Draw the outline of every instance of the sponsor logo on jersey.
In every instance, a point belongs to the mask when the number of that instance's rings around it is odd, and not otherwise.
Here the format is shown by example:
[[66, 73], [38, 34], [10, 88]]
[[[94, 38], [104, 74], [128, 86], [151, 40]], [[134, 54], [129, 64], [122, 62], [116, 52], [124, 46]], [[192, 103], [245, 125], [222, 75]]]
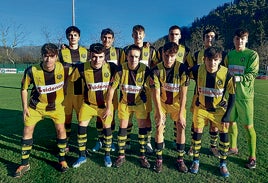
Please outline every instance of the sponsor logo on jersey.
[[180, 85], [179, 84], [169, 83], [164, 83], [163, 85], [163, 89], [170, 92], [179, 92], [180, 89], [179, 88]]
[[245, 57], [241, 57], [240, 60], [242, 63], [245, 61]]
[[121, 86], [121, 90], [127, 93], [135, 94], [140, 92], [142, 88], [141, 86], [127, 85], [121, 85], [120, 88]]
[[118, 65], [118, 61], [116, 60], [107, 60], [107, 62], [111, 62], [117, 65]]
[[145, 64], [148, 68], [149, 65], [148, 60], [140, 60], [139, 62]]
[[220, 97], [224, 94], [223, 93], [224, 89], [207, 88], [205, 88], [207, 87], [199, 87], [198, 90], [199, 94], [202, 95], [209, 97], [217, 97], [215, 98]]
[[62, 82], [55, 84], [42, 86], [38, 86], [36, 87], [38, 92], [41, 94], [45, 94], [55, 92], [58, 90], [62, 89], [64, 84], [63, 80]]
[[230, 73], [236, 75], [243, 75], [244, 73], [245, 67], [244, 66], [236, 65], [229, 65], [228, 68]]
[[94, 91], [100, 91], [107, 90], [109, 86], [109, 82], [100, 82], [98, 83], [88, 83], [87, 86], [89, 90]]

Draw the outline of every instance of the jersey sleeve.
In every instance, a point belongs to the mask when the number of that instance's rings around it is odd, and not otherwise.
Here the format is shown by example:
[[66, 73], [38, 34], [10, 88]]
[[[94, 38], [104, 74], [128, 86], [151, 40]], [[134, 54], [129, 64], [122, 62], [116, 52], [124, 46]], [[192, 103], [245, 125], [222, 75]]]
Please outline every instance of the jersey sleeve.
[[189, 72], [189, 77], [194, 80], [197, 81], [198, 72], [199, 66], [200, 65], [196, 65], [190, 69]]
[[247, 82], [252, 81], [255, 79], [258, 74], [259, 68], [259, 57], [257, 53], [258, 52], [253, 51], [251, 55], [250, 53], [250, 61], [248, 66], [245, 70], [245, 71], [244, 75], [240, 76], [241, 77], [241, 81], [243, 82]]
[[118, 70], [118, 66], [115, 64], [111, 62], [108, 62], [108, 63], [110, 66], [111, 77], [114, 77], [115, 75]]
[[121, 81], [122, 73], [122, 67], [119, 67], [116, 73], [115, 74], [115, 75], [110, 84], [113, 89], [116, 89], [119, 85]]
[[156, 66], [152, 68], [150, 75], [150, 88], [152, 88], [159, 89], [160, 87], [159, 75], [159, 71], [157, 66]]
[[227, 81], [226, 80], [227, 84], [227, 88], [226, 88], [229, 94], [235, 94], [235, 80], [233, 76], [228, 72], [227, 76], [228, 74], [227, 78], [231, 78]]
[[179, 71], [179, 72], [181, 76], [180, 75], [181, 81], [181, 85], [184, 86], [189, 86], [190, 82], [188, 81], [190, 81], [188, 68], [186, 64], [180, 64]]
[[157, 57], [159, 62], [163, 61], [162, 60], [162, 53], [163, 47], [160, 47], [157, 51]]
[[152, 66], [154, 66], [158, 64], [159, 62], [159, 58], [158, 60], [156, 49], [155, 48], [151, 46], [152, 52]]
[[32, 73], [32, 66], [28, 67], [24, 72], [24, 73], [21, 83], [21, 88], [22, 90], [26, 90], [28, 89], [30, 84], [32, 84], [33, 80], [32, 75], [31, 71]]

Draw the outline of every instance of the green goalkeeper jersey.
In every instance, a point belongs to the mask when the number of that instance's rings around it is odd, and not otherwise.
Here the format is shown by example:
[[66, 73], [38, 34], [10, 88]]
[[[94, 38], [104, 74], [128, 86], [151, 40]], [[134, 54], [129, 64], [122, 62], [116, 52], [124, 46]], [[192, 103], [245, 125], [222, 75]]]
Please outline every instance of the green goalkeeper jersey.
[[253, 50], [247, 48], [242, 51], [237, 52], [239, 51], [234, 50], [230, 51], [227, 56], [226, 63], [228, 67], [230, 72], [234, 75], [240, 77], [240, 82], [236, 82], [236, 100], [253, 99], [254, 97], [254, 81], [258, 73], [259, 67], [259, 57], [257, 52]]

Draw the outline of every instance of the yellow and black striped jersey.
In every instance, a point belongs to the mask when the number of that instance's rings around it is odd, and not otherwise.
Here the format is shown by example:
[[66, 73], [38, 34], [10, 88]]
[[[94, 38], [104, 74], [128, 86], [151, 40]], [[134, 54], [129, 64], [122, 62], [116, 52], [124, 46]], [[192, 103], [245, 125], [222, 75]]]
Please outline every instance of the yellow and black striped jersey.
[[62, 105], [62, 103], [64, 99], [64, 88], [66, 81], [68, 77], [68, 67], [64, 68], [62, 64], [60, 62], [56, 62], [55, 64], [55, 68], [52, 72], [48, 72], [43, 70], [41, 64], [37, 64], [29, 67], [25, 70], [23, 78], [21, 84], [21, 89], [28, 89], [29, 85], [33, 84], [33, 87], [30, 96], [29, 107], [36, 109], [49, 111], [56, 110], [57, 106]]
[[59, 55], [59, 61], [70, 67], [69, 72], [70, 77], [69, 77], [67, 90], [67, 94], [76, 95], [82, 95], [83, 93], [83, 87], [82, 89], [83, 84], [81, 79], [74, 82], [71, 82], [69, 81], [73, 79], [71, 78], [76, 78], [79, 74], [77, 68], [76, 70], [77, 64], [84, 63], [89, 59], [89, 53], [87, 49], [81, 46], [79, 46], [79, 48], [75, 50], [74, 50], [67, 48], [61, 49]]
[[[199, 65], [204, 63], [204, 53], [205, 49], [201, 49], [201, 50], [195, 52], [191, 60], [189, 60], [188, 64], [190, 68], [196, 65]], [[225, 66], [224, 61], [224, 60], [226, 57], [227, 53], [224, 51], [222, 51], [222, 60], [221, 65]]]
[[108, 62], [112, 62], [117, 65], [120, 66], [123, 62], [124, 64], [126, 57], [125, 59], [125, 54], [123, 50], [123, 49], [116, 47], [111, 47], [105, 50], [105, 60]]
[[[186, 48], [185, 46], [180, 44], [178, 50], [176, 58], [176, 61], [178, 61], [182, 63], [188, 63], [188, 59], [190, 59], [187, 57], [191, 57], [190, 50], [187, 46]], [[162, 55], [163, 50], [163, 46], [159, 48], [157, 52], [157, 54], [158, 60], [162, 61], [163, 60]]]
[[225, 104], [221, 102], [224, 100], [225, 93], [226, 91], [230, 94], [235, 94], [235, 84], [233, 76], [230, 73], [226, 67], [220, 65], [218, 71], [214, 73], [210, 73], [206, 71], [205, 64], [200, 64], [202, 65], [197, 65], [192, 68], [192, 73], [196, 82], [197, 87], [196, 87], [198, 98], [196, 104], [196, 105], [200, 105], [207, 109], [208, 110], [213, 110], [221, 106], [222, 108]]
[[[141, 63], [145, 64], [148, 68], [155, 66], [158, 62], [159, 64], [159, 61], [157, 57], [157, 54], [156, 49], [147, 42], [145, 42], [144, 41], [143, 46], [141, 49], [140, 62]], [[125, 55], [126, 55], [127, 50], [129, 46], [126, 46], [124, 49]], [[125, 61], [127, 61], [126, 59]]]
[[63, 64], [63, 62], [71, 64], [76, 64], [77, 62], [81, 62], [83, 63], [87, 61], [88, 59], [88, 50], [85, 48], [81, 46], [79, 46], [79, 48], [75, 50], [67, 48], [61, 49], [59, 53], [59, 59]]
[[117, 67], [114, 63], [104, 63], [102, 67], [99, 69], [95, 69], [92, 67], [90, 62], [87, 62], [79, 65], [78, 68], [80, 74], [83, 79], [85, 84], [84, 93], [84, 101], [89, 104], [99, 106], [97, 107], [104, 108], [105, 106], [105, 102], [108, 88], [112, 79], [116, 73]]
[[188, 70], [186, 66], [183, 63], [179, 62], [175, 62], [174, 66], [171, 68], [165, 68], [163, 62], [161, 62], [151, 70], [151, 77], [153, 81], [154, 82], [150, 82], [150, 87], [152, 88], [156, 88], [156, 89], [160, 88], [160, 93], [161, 93], [160, 97], [162, 102], [168, 104], [173, 104], [179, 102], [180, 95], [179, 94], [181, 85], [182, 86], [188, 86], [189, 84]]
[[128, 67], [127, 63], [123, 63], [121, 67], [119, 67], [118, 71], [115, 76], [114, 80], [112, 84], [112, 88], [116, 89], [119, 85], [120, 91], [120, 102], [130, 105], [138, 105], [146, 102], [146, 99], [145, 88], [149, 83], [149, 79], [150, 71], [148, 67], [144, 64], [140, 63], [139, 64], [138, 68], [135, 70], [130, 70]]

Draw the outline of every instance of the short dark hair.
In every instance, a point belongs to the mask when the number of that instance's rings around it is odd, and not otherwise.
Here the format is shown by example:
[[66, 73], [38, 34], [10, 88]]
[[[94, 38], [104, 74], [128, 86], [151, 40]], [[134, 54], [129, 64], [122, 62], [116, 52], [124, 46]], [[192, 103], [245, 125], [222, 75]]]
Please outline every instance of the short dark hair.
[[66, 36], [67, 38], [71, 31], [72, 32], [73, 31], [78, 33], [79, 37], [80, 35], [80, 29], [78, 27], [74, 26], [70, 26], [66, 29], [65, 34], [66, 32]]
[[203, 33], [203, 40], [204, 40], [206, 35], [211, 32], [214, 32], [215, 34], [215, 39], [218, 39], [218, 35], [216, 31], [213, 29], [210, 28], [206, 29]]
[[128, 55], [128, 53], [132, 50], [136, 50], [141, 52], [141, 48], [138, 46], [134, 44], [133, 44], [129, 46], [126, 51], [126, 55]]
[[179, 26], [175, 25], [174, 25], [169, 28], [169, 32], [175, 29], [179, 29], [181, 32], [181, 28]]
[[110, 34], [111, 34], [113, 38], [114, 36], [114, 32], [109, 28], [105, 28], [107, 29], [103, 29], [101, 32], [101, 37], [105, 35]]
[[166, 43], [163, 47], [163, 51], [169, 53], [169, 54], [173, 54], [178, 52], [178, 45], [176, 43], [172, 42], [170, 42]]
[[95, 53], [98, 54], [106, 52], [105, 51], [105, 47], [100, 43], [94, 43], [90, 45], [89, 50], [91, 53]]
[[143, 31], [145, 32], [145, 28], [141, 25], [136, 25], [134, 26], [133, 27], [132, 32]]
[[238, 30], [237, 28], [234, 34], [234, 36], [243, 37], [244, 36], [248, 36], [249, 35], [249, 31], [247, 29], [243, 28], [239, 28]]
[[58, 48], [55, 44], [51, 43], [45, 43], [41, 48], [41, 54], [42, 56], [44, 55], [48, 55], [46, 54], [50, 55], [54, 55], [52, 56], [58, 55]]
[[207, 49], [205, 49], [204, 53], [204, 57], [210, 58], [214, 58], [218, 57], [222, 58], [222, 49], [218, 47], [212, 46], [208, 47]]

